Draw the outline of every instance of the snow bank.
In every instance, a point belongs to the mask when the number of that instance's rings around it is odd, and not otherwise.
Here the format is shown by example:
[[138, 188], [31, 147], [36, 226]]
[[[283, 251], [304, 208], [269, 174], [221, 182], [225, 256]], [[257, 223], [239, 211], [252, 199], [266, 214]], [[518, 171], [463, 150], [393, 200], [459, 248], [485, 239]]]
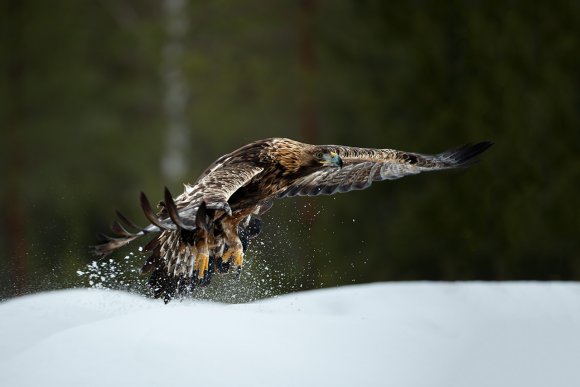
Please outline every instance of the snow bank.
[[194, 301], [163, 303], [120, 292], [83, 289], [51, 292], [14, 299], [0, 304], [0, 385], [5, 386], [303, 386], [526, 386], [580, 386], [580, 283], [392, 283], [363, 285], [298, 293], [250, 304], [228, 305]]

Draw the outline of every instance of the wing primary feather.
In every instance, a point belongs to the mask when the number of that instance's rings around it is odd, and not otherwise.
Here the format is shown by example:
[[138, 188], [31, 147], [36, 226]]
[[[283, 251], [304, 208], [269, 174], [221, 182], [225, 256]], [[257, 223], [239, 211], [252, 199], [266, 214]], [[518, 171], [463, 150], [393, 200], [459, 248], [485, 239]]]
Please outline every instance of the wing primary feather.
[[437, 157], [443, 160], [448, 160], [452, 162], [453, 166], [460, 167], [464, 167], [472, 165], [478, 160], [474, 158], [492, 146], [494, 142], [486, 141], [477, 143], [473, 144], [466, 144], [458, 148], [437, 155]]
[[145, 192], [141, 192], [140, 197], [140, 201], [142, 209], [147, 219], [153, 224], [163, 230], [168, 230], [169, 228], [163, 225], [161, 222], [154, 214], [149, 201], [144, 193]]
[[101, 243], [95, 246], [91, 246], [90, 249], [91, 253], [97, 256], [103, 257], [109, 254], [113, 251], [129, 243], [139, 236], [135, 236], [123, 238], [115, 238], [102, 234], [97, 234], [97, 240]]
[[180, 217], [178, 212], [177, 207], [169, 190], [166, 186], [165, 188], [164, 195], [165, 201], [165, 205], [169, 216], [175, 225], [179, 228], [188, 230], [192, 230], [192, 228], [185, 225], [183, 221]]
[[332, 184], [334, 185], [330, 185], [324, 188], [323, 191], [326, 194], [331, 195], [335, 193], [338, 189], [339, 185], [337, 184]]
[[148, 232], [141, 227], [137, 225], [122, 214], [120, 211], [116, 210], [115, 212], [121, 223], [130, 228], [133, 228], [143, 232], [146, 233]]
[[131, 237], [136, 235], [127, 231], [118, 221], [114, 220], [113, 221], [110, 227], [111, 231], [113, 231], [116, 235], [124, 237]]
[[107, 243], [109, 242], [119, 240], [116, 238], [114, 238], [102, 233], [98, 233], [97, 235], [96, 233], [96, 239], [101, 243]]

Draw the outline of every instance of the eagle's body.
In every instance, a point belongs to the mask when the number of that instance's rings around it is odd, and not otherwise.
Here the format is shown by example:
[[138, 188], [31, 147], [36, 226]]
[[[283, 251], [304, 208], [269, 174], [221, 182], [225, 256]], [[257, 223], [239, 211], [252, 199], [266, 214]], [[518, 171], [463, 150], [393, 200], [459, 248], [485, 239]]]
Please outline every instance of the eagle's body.
[[[281, 138], [272, 138], [254, 142], [221, 157], [208, 167], [193, 185], [186, 185], [183, 193], [174, 199], [166, 188], [164, 202], [160, 202], [158, 214], [154, 214], [145, 195], [141, 195], [142, 207], [151, 224], [133, 235], [116, 221], [111, 228], [122, 238], [106, 238], [105, 243], [95, 247], [96, 254], [105, 255], [147, 233], [158, 233], [144, 248], [152, 253], [142, 268], [142, 273], [151, 275], [149, 282], [156, 297], [162, 296], [166, 303], [177, 294], [183, 293], [195, 286], [208, 284], [213, 272], [227, 272], [232, 266], [240, 270], [248, 240], [257, 234], [261, 228], [260, 216], [270, 208], [274, 199], [299, 195], [317, 195], [365, 189], [374, 182], [427, 171], [468, 166], [476, 156], [491, 146], [489, 141], [467, 146], [432, 156], [387, 149], [360, 148], [331, 145], [312, 145]], [[137, 227], [119, 213], [120, 222], [129, 227]]]

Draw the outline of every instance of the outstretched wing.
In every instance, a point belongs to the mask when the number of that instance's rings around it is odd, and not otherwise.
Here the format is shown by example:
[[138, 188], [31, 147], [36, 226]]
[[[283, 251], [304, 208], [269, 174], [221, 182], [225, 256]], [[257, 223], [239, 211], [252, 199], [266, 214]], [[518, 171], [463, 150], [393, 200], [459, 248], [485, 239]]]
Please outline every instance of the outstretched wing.
[[[114, 238], [100, 235], [101, 244], [92, 247], [93, 253], [101, 256], [106, 255], [113, 251], [150, 232], [159, 232], [165, 230], [196, 229], [198, 220], [198, 211], [203, 202], [208, 209], [217, 209], [230, 210], [227, 201], [232, 194], [247, 183], [264, 169], [247, 162], [241, 162], [229, 163], [225, 162], [216, 165], [199, 179], [194, 186], [186, 186], [186, 191], [174, 199], [166, 188], [164, 202], [160, 203], [162, 209], [155, 215], [150, 203], [145, 194], [141, 193], [141, 205], [145, 215], [152, 224], [142, 228], [129, 221], [122, 214], [117, 213], [121, 223], [115, 221], [110, 229], [118, 236]], [[137, 233], [133, 234], [127, 231], [123, 225], [138, 229]]]
[[343, 168], [323, 168], [296, 180], [277, 196], [280, 198], [301, 195], [311, 196], [324, 194], [329, 195], [336, 193], [368, 188], [374, 181], [391, 180], [426, 171], [431, 171], [468, 166], [475, 161], [474, 157], [481, 153], [491, 146], [492, 142], [483, 142], [475, 144], [470, 144], [435, 155], [425, 155], [388, 149], [377, 149], [336, 146], [327, 146], [328, 150], [336, 152], [342, 158]]

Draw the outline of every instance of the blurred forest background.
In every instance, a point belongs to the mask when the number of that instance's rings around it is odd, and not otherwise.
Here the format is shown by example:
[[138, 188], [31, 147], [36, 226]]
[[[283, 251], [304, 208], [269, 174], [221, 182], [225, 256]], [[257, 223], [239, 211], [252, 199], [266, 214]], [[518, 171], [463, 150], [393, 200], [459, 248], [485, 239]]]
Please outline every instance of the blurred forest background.
[[[397, 2], [378, 0], [227, 1], [143, 0], [0, 0], [0, 298], [46, 289], [87, 285], [87, 278], [78, 275], [92, 262], [87, 246], [95, 243], [94, 233], [106, 231], [116, 208], [145, 225], [138, 203], [139, 190], [160, 201], [165, 184], [176, 194], [217, 157], [255, 139], [282, 136], [306, 142], [392, 148], [431, 154], [471, 141], [490, 140], [495, 143], [478, 164], [466, 170], [428, 174], [375, 184], [369, 190], [342, 195], [278, 201], [264, 219], [266, 230], [247, 252], [248, 267], [241, 279], [262, 288], [262, 295], [344, 284], [396, 280], [580, 280], [580, 2], [569, 0], [539, 1], [421, 1]], [[116, 271], [126, 285], [138, 276], [125, 268], [137, 268], [144, 257], [132, 246], [110, 258], [128, 265]]]

